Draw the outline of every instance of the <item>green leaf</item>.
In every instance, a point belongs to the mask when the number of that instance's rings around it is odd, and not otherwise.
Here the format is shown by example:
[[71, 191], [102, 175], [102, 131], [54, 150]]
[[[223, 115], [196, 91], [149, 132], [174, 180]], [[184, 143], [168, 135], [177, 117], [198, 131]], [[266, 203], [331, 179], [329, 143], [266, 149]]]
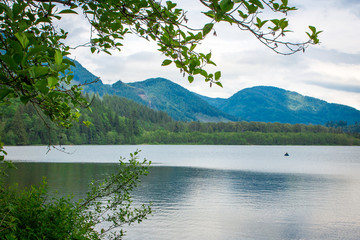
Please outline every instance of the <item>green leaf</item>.
[[188, 80], [191, 84], [194, 80], [194, 77], [190, 75], [188, 76]]
[[90, 121], [83, 121], [83, 124], [88, 127], [92, 124]]
[[176, 7], [177, 4], [170, 1], [167, 1], [166, 3], [168, 7], [169, 10], [175, 7]]
[[244, 14], [242, 11], [238, 10], [239, 16], [243, 18], [244, 19], [248, 18], [248, 15]]
[[223, 88], [223, 84], [222, 86], [221, 82], [215, 82], [215, 84]]
[[215, 80], [218, 81], [221, 77], [221, 71], [217, 71], [216, 73], [215, 71]]
[[29, 42], [29, 41], [25, 34], [21, 32], [19, 32], [15, 34], [15, 36], [18, 40], [24, 49], [28, 46]]
[[206, 59], [208, 63], [211, 59], [212, 53], [211, 52], [207, 54], [206, 55], [205, 57]]
[[316, 28], [313, 26], [309, 26], [309, 29], [314, 33], [316, 33]]
[[257, 19], [257, 23], [255, 24], [260, 30], [262, 28], [265, 23], [267, 23], [268, 20], [266, 20], [262, 21], [261, 19], [257, 17], [256, 21]]
[[61, 65], [62, 63], [63, 58], [62, 54], [59, 50], [55, 50], [55, 56], [54, 54], [55, 62], [57, 65]]
[[37, 67], [33, 67], [34, 72], [35, 76], [35, 78], [43, 76], [47, 74], [48, 74], [49, 70], [49, 68], [47, 67], [39, 66], [35, 66]]
[[35, 84], [35, 87], [43, 94], [47, 94], [49, 92], [48, 83], [46, 79], [42, 79], [44, 80], [37, 81]]
[[215, 18], [215, 15], [213, 11], [207, 11], [209, 12], [204, 12], [203, 14], [213, 19]]
[[16, 62], [15, 63], [14, 58], [8, 55], [0, 55], [0, 60], [4, 61], [12, 70], [16, 69], [17, 71], [18, 67], [18, 63], [17, 65]]
[[286, 6], [288, 5], [288, 0], [281, 0], [283, 5]]
[[51, 76], [47, 78], [47, 80], [49, 88], [51, 88], [55, 86], [56, 86], [56, 85], [58, 82], [58, 78]]
[[223, 12], [227, 12], [231, 10], [233, 8], [234, 4], [232, 1], [233, 0], [222, 0], [220, 3], [220, 7]]
[[209, 23], [205, 25], [203, 29], [203, 36], [207, 35], [212, 29], [214, 25], [213, 23]]
[[264, 9], [264, 7], [260, 0], [249, 0], [250, 3], [252, 3], [258, 7], [262, 9]]
[[44, 46], [35, 46], [31, 48], [30, 48], [28, 52], [28, 56], [32, 56], [36, 55], [40, 53], [40, 54], [47, 50], [48, 49]]
[[0, 101], [2, 101], [6, 96], [12, 92], [11, 90], [7, 88], [2, 88], [4, 89], [0, 89]]
[[255, 5], [252, 4], [247, 6], [248, 12], [249, 14], [253, 14], [256, 13], [259, 7]]
[[27, 104], [29, 101], [31, 97], [27, 96], [22, 96], [21, 95], [20, 100], [23, 104]]
[[79, 14], [75, 11], [70, 9], [67, 9], [63, 10], [60, 12], [58, 13], [61, 14]]
[[51, 20], [49, 18], [41, 17], [40, 19], [39, 17], [35, 23], [38, 24], [43, 22], [47, 23], [51, 23]]
[[166, 59], [162, 62], [162, 66], [166, 66], [172, 63], [172, 60]]
[[279, 25], [281, 29], [286, 29], [284, 28], [288, 27], [288, 20], [287, 22], [285, 18], [280, 20]]

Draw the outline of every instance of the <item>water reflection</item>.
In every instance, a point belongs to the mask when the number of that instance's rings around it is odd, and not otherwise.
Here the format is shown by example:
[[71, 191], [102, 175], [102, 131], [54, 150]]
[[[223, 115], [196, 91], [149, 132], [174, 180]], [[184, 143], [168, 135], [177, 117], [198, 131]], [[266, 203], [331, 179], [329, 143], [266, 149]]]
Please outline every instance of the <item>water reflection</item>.
[[[225, 170], [188, 167], [164, 167], [159, 166], [151, 168], [150, 175], [142, 179], [142, 183], [134, 193], [135, 204], [153, 202], [154, 215], [140, 225], [133, 226], [128, 229], [128, 239], [165, 239], [201, 239], [323, 239], [357, 239], [360, 234], [360, 208], [358, 203], [360, 199], [360, 183], [358, 178], [349, 178], [345, 176], [333, 175], [257, 172], [235, 170]], [[83, 198], [91, 180], [101, 181], [106, 174], [112, 173], [116, 164], [108, 163], [17, 163], [18, 170], [10, 172], [7, 182], [19, 182], [21, 187], [40, 182], [43, 176], [47, 177], [49, 188], [52, 192], [57, 191], [64, 195], [73, 194], [78, 198]]]
[[[326, 239], [330, 231], [334, 236], [340, 231], [337, 227], [336, 219], [349, 214], [353, 220], [345, 224], [348, 231], [343, 239], [351, 239], [359, 234], [358, 224], [353, 224], [355, 219], [360, 220], [346, 205], [337, 205], [345, 211], [334, 213], [333, 205], [334, 201], [340, 201], [346, 197], [341, 190], [349, 184], [347, 180], [329, 176], [265, 173], [188, 168], [159, 167], [153, 169], [149, 178], [145, 179], [136, 196], [140, 200], [151, 199], [157, 212], [149, 221], [129, 232], [129, 239], [141, 239], [153, 234], [157, 233], [156, 237], [149, 239], [176, 239], [179, 233], [186, 239], [300, 239], [306, 236], [312, 240], [314, 235], [318, 239]], [[353, 204], [360, 199], [356, 198], [351, 200]], [[357, 206], [356, 213], [360, 212]]]

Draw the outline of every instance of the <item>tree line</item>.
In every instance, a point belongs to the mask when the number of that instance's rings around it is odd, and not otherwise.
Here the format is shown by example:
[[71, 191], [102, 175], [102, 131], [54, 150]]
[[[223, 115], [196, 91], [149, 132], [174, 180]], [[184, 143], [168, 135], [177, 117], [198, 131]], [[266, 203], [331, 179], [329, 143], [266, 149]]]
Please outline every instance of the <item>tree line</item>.
[[[97, 95], [86, 95], [86, 99], [92, 102], [91, 108], [80, 110], [79, 122], [74, 122], [72, 127], [67, 129], [58, 127], [44, 116], [39, 114], [31, 105], [25, 105], [14, 102], [13, 104], [0, 106], [1, 113], [0, 118], [0, 136], [6, 145], [30, 145], [51, 144], [58, 145], [81, 144], [224, 144], [241, 145], [245, 144], [258, 145], [360, 145], [360, 135], [345, 133], [343, 129], [338, 127], [329, 127], [318, 125], [292, 124], [253, 122], [187, 122], [175, 121], [164, 112], [151, 109], [127, 99], [116, 96], [108, 95], [101, 97]], [[346, 129], [352, 129], [348, 125]]]

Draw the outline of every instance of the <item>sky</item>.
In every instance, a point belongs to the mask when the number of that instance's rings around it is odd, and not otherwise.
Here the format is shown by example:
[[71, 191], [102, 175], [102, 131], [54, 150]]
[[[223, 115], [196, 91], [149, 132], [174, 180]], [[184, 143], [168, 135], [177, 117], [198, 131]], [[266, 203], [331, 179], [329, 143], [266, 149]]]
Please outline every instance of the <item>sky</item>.
[[[296, 6], [298, 10], [288, 15], [290, 29], [295, 31], [287, 35], [289, 40], [301, 42], [307, 40], [305, 32], [310, 24], [323, 31], [320, 35], [321, 44], [307, 48], [305, 53], [299, 53], [289, 56], [279, 55], [267, 48], [247, 32], [242, 31], [228, 24], [221, 24], [214, 26], [218, 36], [209, 35], [199, 48], [204, 52], [212, 51], [213, 61], [218, 64], [214, 71], [221, 70], [223, 88], [216, 86], [211, 86], [199, 77], [191, 84], [180, 74], [178, 69], [172, 65], [162, 68], [161, 63], [165, 58], [157, 49], [156, 44], [130, 35], [123, 41], [124, 46], [121, 52], [112, 52], [111, 56], [104, 53], [92, 54], [89, 48], [77, 48], [71, 51], [71, 57], [78, 61], [106, 84], [112, 84], [119, 80], [126, 83], [145, 80], [149, 78], [160, 77], [166, 78], [192, 91], [206, 96], [226, 98], [245, 88], [256, 86], [274, 86], [324, 100], [330, 103], [344, 104], [360, 110], [360, 0], [288, 0], [291, 5]], [[89, 26], [83, 18], [68, 15], [61, 22], [61, 27], [69, 32], [67, 43], [73, 46], [86, 42], [89, 38]], [[198, 27], [203, 25], [205, 19], [200, 12], [205, 10], [197, 0], [177, 0], [178, 6], [186, 10], [190, 26]]]

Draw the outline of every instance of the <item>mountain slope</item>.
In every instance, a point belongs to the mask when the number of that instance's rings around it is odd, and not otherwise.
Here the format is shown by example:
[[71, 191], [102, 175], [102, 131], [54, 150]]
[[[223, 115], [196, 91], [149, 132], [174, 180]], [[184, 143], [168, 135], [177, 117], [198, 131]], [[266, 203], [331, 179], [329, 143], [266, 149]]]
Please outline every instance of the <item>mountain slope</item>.
[[75, 67], [71, 67], [71, 71], [72, 71], [74, 76], [73, 81], [77, 84], [88, 84], [84, 86], [84, 92], [92, 92], [97, 93], [101, 96], [105, 94], [109, 94], [112, 95], [111, 86], [109, 85], [103, 84], [103, 83], [100, 79], [100, 78], [94, 75], [81, 65], [78, 61], [71, 59], [75, 64]]
[[274, 87], [263, 86], [259, 86], [241, 90], [225, 101], [221, 99], [217, 101], [213, 99], [207, 100], [209, 104], [216, 106], [221, 110], [227, 113], [238, 117], [244, 120], [249, 121], [275, 122], [288, 123], [320, 124], [324, 124], [330, 121], [338, 121], [342, 120], [347, 121], [350, 125], [360, 120], [360, 111], [344, 105], [335, 104], [331, 104], [319, 99], [304, 96], [297, 93]]
[[212, 106], [198, 96], [184, 88], [164, 78], [153, 78], [140, 82], [126, 84], [133, 87], [136, 89], [143, 89], [144, 91], [143, 99], [147, 101], [148, 106], [155, 109], [167, 112], [172, 117], [177, 120], [194, 121], [192, 120], [215, 122], [221, 121], [238, 120], [228, 114], [226, 114]]
[[176, 120], [189, 121], [217, 122], [222, 121], [235, 121], [237, 118], [224, 113], [220, 110], [212, 106], [195, 94], [167, 79], [159, 78], [148, 79], [142, 82], [126, 83], [119, 81], [111, 85], [105, 84], [76, 61], [74, 61], [76, 66], [71, 68], [74, 74], [74, 81], [80, 84], [84, 84], [98, 80], [98, 81], [92, 84], [83, 86], [84, 92], [93, 93], [97, 93], [101, 96], [108, 94], [111, 95], [115, 95], [127, 98], [156, 110], [165, 111]]

